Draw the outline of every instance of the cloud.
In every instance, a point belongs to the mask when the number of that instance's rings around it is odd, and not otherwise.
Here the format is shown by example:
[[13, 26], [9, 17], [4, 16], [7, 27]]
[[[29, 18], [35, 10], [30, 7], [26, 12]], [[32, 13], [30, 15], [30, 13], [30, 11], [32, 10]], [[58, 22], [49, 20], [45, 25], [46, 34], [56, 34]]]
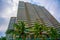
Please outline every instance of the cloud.
[[30, 0], [19, 0], [19, 1], [30, 2]]
[[4, 37], [4, 33], [5, 33], [8, 27], [9, 22], [10, 18], [10, 17], [18, 15], [17, 14], [17, 9], [18, 1], [16, 0], [0, 0], [0, 36], [2, 36], [3, 35]]
[[7, 2], [8, 1], [0, 0], [0, 12], [4, 11], [4, 9], [8, 8], [6, 7], [11, 7], [13, 5]]
[[6, 36], [5, 33], [5, 32], [0, 31], [0, 38], [2, 36]]

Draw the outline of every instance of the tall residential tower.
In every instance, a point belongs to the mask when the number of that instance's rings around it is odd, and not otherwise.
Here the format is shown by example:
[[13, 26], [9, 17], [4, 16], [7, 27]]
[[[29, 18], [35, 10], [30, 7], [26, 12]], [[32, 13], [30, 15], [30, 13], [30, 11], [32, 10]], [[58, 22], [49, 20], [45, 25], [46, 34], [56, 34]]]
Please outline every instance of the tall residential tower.
[[53, 26], [57, 27], [59, 23], [58, 22], [46, 9], [44, 7], [40, 6], [39, 6], [32, 4], [25, 2], [27, 3], [23, 2], [20, 1], [18, 6], [17, 19], [20, 20], [27, 21], [28, 25], [31, 21], [36, 21], [37, 20], [41, 22], [39, 23], [42, 23], [48, 26]]
[[[13, 29], [13, 28], [12, 24], [16, 22], [17, 20], [21, 20], [26, 22], [28, 25], [29, 26], [30, 26], [34, 23], [32, 22], [39, 21], [41, 23], [46, 25], [47, 26], [53, 26], [57, 28], [59, 27], [59, 22], [47, 11], [44, 7], [33, 4], [25, 2], [20, 1], [18, 7], [17, 17], [12, 17], [9, 24], [8, 29]], [[7, 35], [8, 39], [6, 40], [10, 40], [11, 39], [9, 35], [10, 34]]]

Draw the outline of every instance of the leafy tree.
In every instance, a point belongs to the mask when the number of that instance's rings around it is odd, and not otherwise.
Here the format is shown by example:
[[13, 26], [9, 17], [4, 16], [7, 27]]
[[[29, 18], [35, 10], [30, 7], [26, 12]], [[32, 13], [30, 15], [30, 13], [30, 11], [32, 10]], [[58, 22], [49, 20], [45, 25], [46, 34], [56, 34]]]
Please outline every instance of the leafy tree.
[[17, 34], [19, 38], [20, 36], [25, 34], [24, 30], [25, 32], [25, 25], [23, 21], [18, 21], [18, 22], [13, 24], [14, 29], [7, 30], [6, 34], [11, 34], [15, 35], [16, 38]]
[[25, 32], [24, 33], [25, 29], [25, 25], [23, 21], [18, 21], [18, 23], [14, 24], [15, 31], [16, 31], [19, 36], [20, 39], [20, 36], [24, 36]]
[[57, 40], [58, 35], [57, 30], [53, 27], [51, 27], [50, 31], [50, 35], [51, 39], [56, 39]]
[[0, 40], [6, 40], [6, 37], [1, 37]]
[[[31, 32], [33, 29], [33, 33], [34, 33], [36, 38], [39, 37], [43, 39], [44, 40], [46, 40], [44, 39], [50, 37], [52, 40], [52, 38], [56, 38], [57, 40], [58, 35], [57, 30], [53, 27], [47, 27], [46, 25], [42, 24], [38, 23], [40, 22], [35, 22], [33, 26], [34, 27], [25, 28], [25, 25], [23, 21], [16, 21], [18, 22], [13, 24], [14, 29], [9, 30], [8, 29], [6, 33], [9, 34], [10, 34], [10, 33], [14, 35], [14, 33], [16, 37], [18, 34], [18, 39], [22, 37], [21, 36], [24, 38], [25, 34], [26, 31], [24, 30], [29, 29], [27, 31]], [[22, 39], [24, 40], [26, 39]], [[47, 33], [44, 33], [45, 32]], [[43, 37], [43, 35], [44, 35], [44, 36]], [[46, 38], [46, 36], [47, 36], [47, 37]]]
[[[10, 29], [6, 31], [6, 34], [11, 34], [12, 36], [13, 37], [11, 38], [16, 38], [15, 33], [16, 35], [16, 31], [14, 29]], [[12, 39], [12, 40], [13, 40], [13, 39]]]

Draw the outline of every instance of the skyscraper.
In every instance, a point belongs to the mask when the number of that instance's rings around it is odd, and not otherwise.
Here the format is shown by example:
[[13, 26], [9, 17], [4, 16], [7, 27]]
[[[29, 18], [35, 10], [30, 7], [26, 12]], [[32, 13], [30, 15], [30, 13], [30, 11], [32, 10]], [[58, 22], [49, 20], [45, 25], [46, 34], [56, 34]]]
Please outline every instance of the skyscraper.
[[[11, 17], [8, 27], [9, 28], [6, 30], [10, 30], [14, 29], [13, 26], [14, 23], [16, 23], [17, 19], [16, 17]], [[13, 38], [12, 34], [6, 34], [6, 40], [12, 40]]]
[[[13, 29], [13, 28], [12, 24], [16, 22], [16, 20], [17, 20], [25, 21], [28, 25], [29, 26], [30, 26], [34, 23], [32, 22], [39, 21], [41, 23], [46, 25], [47, 26], [53, 26], [57, 28], [59, 27], [59, 22], [47, 11], [44, 7], [33, 4], [25, 2], [20, 1], [18, 6], [17, 17], [12, 17], [9, 24], [8, 29]], [[10, 37], [8, 37], [8, 39], [6, 40], [10, 40]], [[8, 36], [10, 35], [6, 35]]]
[[17, 15], [17, 19], [20, 20], [24, 20], [22, 21], [26, 20], [29, 24], [32, 20], [33, 21], [39, 20], [42, 24], [43, 23], [48, 26], [56, 26], [54, 27], [58, 26], [59, 23], [58, 22], [46, 9], [44, 7], [40, 6], [39, 6], [32, 4], [25, 2], [27, 3], [21, 2], [19, 2], [18, 10]]

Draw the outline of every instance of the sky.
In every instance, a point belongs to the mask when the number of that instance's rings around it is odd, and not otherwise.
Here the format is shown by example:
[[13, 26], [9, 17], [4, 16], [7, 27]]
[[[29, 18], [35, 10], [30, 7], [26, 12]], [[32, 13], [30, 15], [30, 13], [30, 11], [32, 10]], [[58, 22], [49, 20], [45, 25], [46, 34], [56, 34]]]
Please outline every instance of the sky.
[[[5, 36], [5, 33], [8, 27], [9, 22], [11, 17], [16, 17], [17, 13], [18, 4], [19, 0], [5, 0], [0, 0], [0, 37], [3, 36]], [[60, 22], [60, 0], [36, 0], [38, 1], [34, 0], [20, 0], [21, 1], [27, 2], [38, 5], [43, 6], [55, 17], [58, 22]]]

